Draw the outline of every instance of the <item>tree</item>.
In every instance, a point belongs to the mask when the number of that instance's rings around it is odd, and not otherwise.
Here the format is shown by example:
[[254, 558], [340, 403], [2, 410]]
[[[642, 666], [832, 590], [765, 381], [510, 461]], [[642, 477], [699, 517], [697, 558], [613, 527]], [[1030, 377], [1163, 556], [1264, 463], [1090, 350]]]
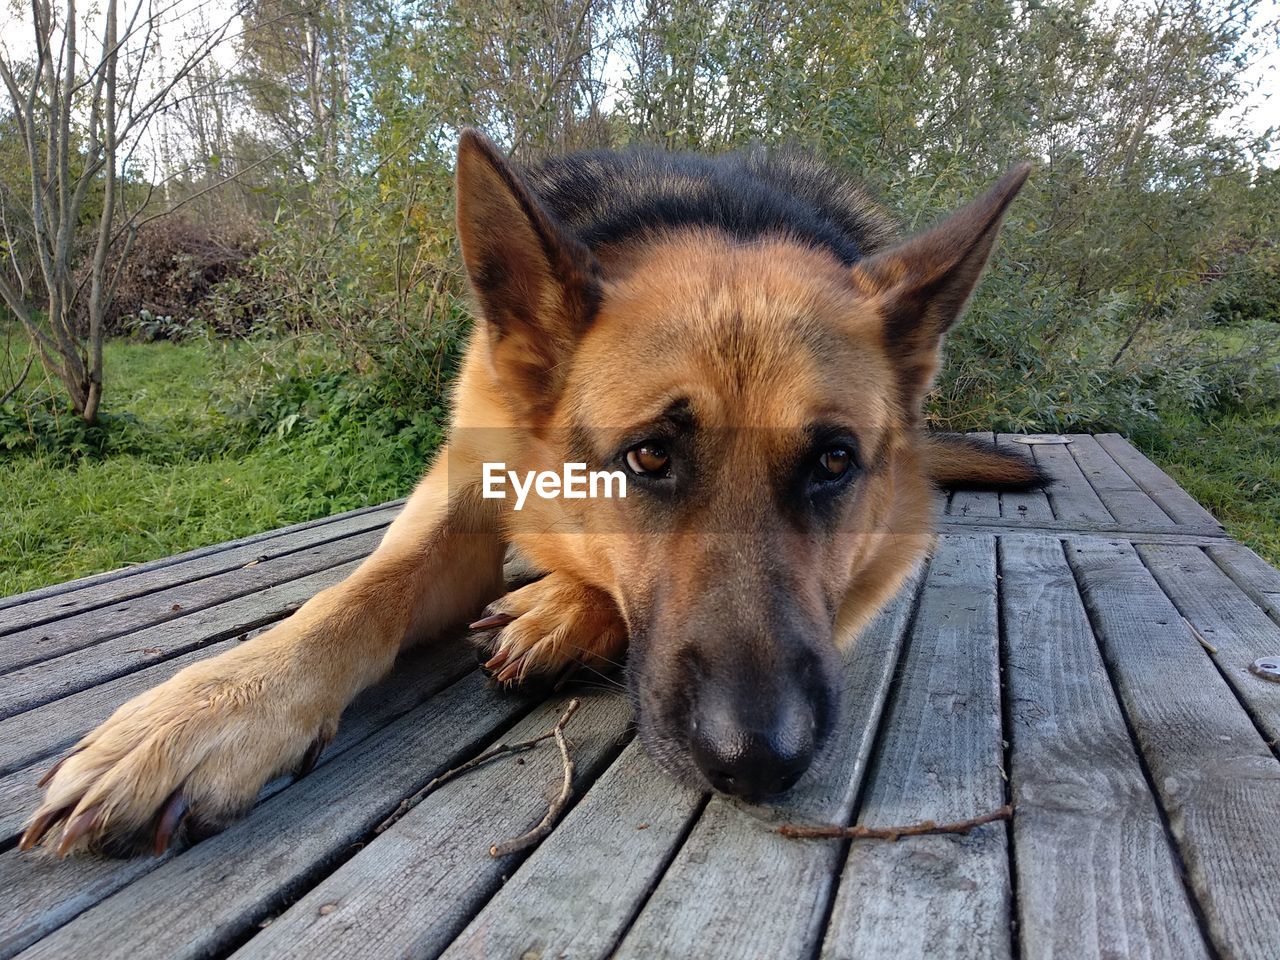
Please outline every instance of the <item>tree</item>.
[[[140, 0], [122, 25], [118, 0], [107, 0], [101, 15], [100, 44], [82, 44], [79, 36], [87, 21], [71, 0], [59, 11], [50, 0], [32, 0], [30, 28], [36, 59], [26, 64], [0, 51], [0, 76], [6, 89], [25, 167], [28, 194], [20, 207], [6, 198], [6, 211], [18, 210], [24, 222], [4, 229], [23, 232], [27, 242], [20, 248], [9, 245], [14, 260], [13, 270], [0, 272], [0, 296], [30, 337], [46, 369], [64, 385], [76, 413], [89, 423], [96, 421], [102, 397], [104, 318], [112, 300], [118, 276], [151, 198], [151, 185], [130, 200], [126, 172], [152, 123], [169, 104], [175, 87], [223, 41], [235, 15], [195, 41], [170, 74], [153, 81], [146, 69], [157, 57], [164, 11]], [[83, 256], [90, 266], [77, 277], [77, 264]], [[107, 256], [118, 243], [118, 256]]]

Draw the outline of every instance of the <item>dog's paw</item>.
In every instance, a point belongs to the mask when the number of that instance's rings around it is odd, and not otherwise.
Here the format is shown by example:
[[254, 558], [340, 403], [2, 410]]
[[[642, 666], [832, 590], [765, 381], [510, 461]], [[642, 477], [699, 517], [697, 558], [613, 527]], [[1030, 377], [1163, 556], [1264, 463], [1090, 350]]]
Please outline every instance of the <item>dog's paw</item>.
[[557, 678], [582, 667], [603, 673], [620, 664], [626, 646], [627, 632], [615, 603], [607, 594], [563, 574], [555, 573], [505, 595], [485, 609], [485, 617], [472, 625], [472, 629], [483, 631], [477, 640], [483, 659], [482, 667], [498, 682], [509, 685], [522, 684], [534, 677]]
[[19, 842], [24, 851], [40, 843], [60, 857], [78, 849], [124, 856], [149, 849], [160, 855], [178, 835], [212, 833], [249, 809], [262, 786], [275, 774], [294, 768], [300, 775], [308, 771], [337, 729], [337, 719], [296, 708], [300, 701], [280, 692], [262, 657], [235, 657], [235, 652], [190, 666], [165, 683], [124, 704], [109, 719], [79, 742], [41, 781], [47, 792]]

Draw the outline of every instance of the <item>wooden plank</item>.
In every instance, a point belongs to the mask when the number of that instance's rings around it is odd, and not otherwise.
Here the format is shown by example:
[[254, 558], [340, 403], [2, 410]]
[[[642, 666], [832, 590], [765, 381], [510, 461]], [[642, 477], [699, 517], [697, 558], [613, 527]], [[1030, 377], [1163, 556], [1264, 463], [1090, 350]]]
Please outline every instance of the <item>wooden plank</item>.
[[841, 719], [831, 738], [831, 752], [816, 762], [812, 771], [772, 809], [742, 804], [718, 796], [712, 799], [665, 875], [613, 955], [620, 958], [665, 956], [711, 958], [726, 956], [788, 957], [809, 955], [821, 932], [840, 851], [838, 844], [797, 842], [778, 835], [773, 829], [781, 821], [845, 822], [851, 814], [917, 592], [908, 588], [855, 643], [845, 656], [848, 665], [841, 700]]
[[[328, 759], [424, 701], [475, 667], [474, 655], [468, 643], [458, 642], [429, 645], [407, 651], [399, 660], [389, 676], [356, 699], [344, 713], [338, 734], [322, 756]], [[43, 792], [36, 784], [52, 761], [46, 757], [0, 779], [0, 848], [15, 840]], [[273, 794], [288, 784], [288, 777], [264, 787], [264, 797]]]
[[1233, 541], [1207, 547], [1208, 554], [1237, 585], [1276, 622], [1280, 624], [1280, 572], [1247, 547]]
[[1137, 450], [1124, 438], [1117, 434], [1099, 434], [1096, 438], [1100, 445], [1175, 522], [1202, 525], [1220, 525], [1215, 517], [1177, 484], [1172, 478]]
[[1021, 955], [1027, 958], [1072, 957], [1184, 958], [1208, 956], [1155, 800], [1150, 794], [1060, 543], [1011, 535], [1000, 540], [1000, 595], [1004, 642], [1011, 787], [1017, 813], [1013, 826]]
[[[276, 585], [206, 607], [188, 615], [138, 630], [0, 675], [0, 718], [5, 718], [218, 641], [241, 636], [254, 628], [283, 619], [321, 590], [340, 581], [355, 570], [360, 560], [353, 561], [294, 579], [285, 579]], [[373, 540], [361, 546], [354, 537], [345, 553], [360, 556]]]
[[[6, 957], [75, 916], [121, 887], [173, 858], [173, 851], [160, 858], [143, 858], [127, 861], [80, 858], [61, 864], [49, 858], [10, 850], [0, 856], [0, 887], [22, 891], [22, 896], [0, 907], [0, 956]], [[446, 645], [410, 653], [400, 662], [391, 677], [367, 691], [349, 710], [332, 745], [318, 758], [317, 769], [363, 743], [393, 720], [407, 713], [458, 680], [466, 668], [470, 653], [463, 645]], [[266, 786], [258, 803], [293, 785], [291, 777], [282, 777]]]
[[174, 675], [185, 666], [231, 648], [238, 641], [226, 640], [138, 671], [4, 720], [0, 720], [0, 775], [4, 775], [68, 747], [95, 726], [107, 718], [119, 705]]
[[1091, 487], [1075, 459], [1062, 443], [1032, 446], [1034, 459], [1051, 477], [1053, 482], [1045, 489], [1055, 516], [1058, 520], [1114, 523], [1115, 519]]
[[[327, 532], [316, 529], [332, 524], [341, 523], [381, 511], [387, 511], [392, 519], [406, 500], [402, 498], [383, 504], [361, 508], [276, 529], [154, 560], [47, 586], [23, 593], [0, 598], [0, 607], [7, 619], [10, 615], [9, 608], [61, 597], [75, 606], [79, 601], [65, 595], [122, 581], [208, 557], [217, 565], [216, 555], [238, 548], [256, 544], [262, 544], [261, 553], [274, 553], [275, 541], [279, 538], [306, 531], [314, 531], [312, 535], [320, 539], [327, 539]], [[108, 598], [105, 602], [131, 595], [134, 588], [131, 583], [122, 583], [99, 594]], [[159, 582], [170, 582], [161, 573]], [[30, 622], [15, 614], [19, 622]], [[122, 591], [119, 595], [111, 593], [115, 589]], [[51, 605], [56, 608], [61, 599]], [[352, 528], [360, 526], [357, 522]]]
[[1176, 542], [1186, 545], [1228, 543], [1230, 538], [1220, 529], [1170, 524], [1160, 527], [1136, 528], [1123, 524], [1064, 520], [1013, 522], [1000, 519], [949, 516], [940, 518], [937, 530], [951, 533], [980, 532], [1002, 533], [1007, 532], [1048, 534], [1062, 537], [1090, 535], [1144, 542]]
[[[545, 815], [548, 799], [560, 789], [562, 766], [558, 750], [550, 743], [516, 758], [502, 758], [443, 785], [273, 921], [234, 955], [238, 958], [334, 958], [388, 958], [439, 955], [521, 860], [520, 856], [496, 859], [489, 854], [490, 845], [530, 830]], [[581, 790], [616, 756], [626, 741], [631, 710], [625, 696], [612, 691], [579, 693], [583, 703], [572, 728], [575, 775]], [[551, 727], [565, 708], [567, 697], [551, 701], [501, 737], [505, 743], [531, 738]], [[169, 953], [148, 951], [145, 955], [164, 957]]]
[[1134, 481], [1101, 446], [1093, 436], [1076, 434], [1067, 449], [1074, 458], [1095, 492], [1119, 524], [1166, 526], [1172, 521], [1169, 515], [1144, 491]]
[[[46, 872], [22, 875], [25, 908], [20, 926], [13, 926], [8, 907], [0, 906], [0, 956], [15, 944], [47, 934], [21, 955], [26, 959], [82, 956], [139, 960], [145, 957], [205, 957], [234, 947], [260, 922], [345, 859], [400, 802], [440, 773], [474, 754], [482, 744], [530, 708], [528, 701], [490, 689], [482, 675], [474, 672], [440, 694], [261, 805], [252, 815], [220, 834], [168, 858], [124, 887], [115, 880], [104, 890], [97, 860], [81, 859], [50, 863]], [[61, 886], [58, 909], [33, 909], [30, 902], [49, 903], [41, 886]], [[12, 882], [11, 863], [2, 864], [0, 874]], [[29, 858], [21, 866], [36, 869], [40, 865]]]
[[1183, 624], [1178, 613], [1129, 544], [1091, 541], [1069, 544], [1067, 553], [1114, 683], [1181, 852], [1191, 886], [1206, 919], [1212, 941], [1224, 957], [1260, 957], [1274, 955], [1276, 890], [1280, 890], [1280, 847], [1274, 841], [1275, 815], [1280, 806], [1280, 766], [1208, 655]]
[[[1005, 519], [1020, 523], [1044, 521], [1052, 521], [1054, 517], [1047, 494], [1042, 489], [1016, 492], [1000, 492], [1001, 516]], [[1006, 448], [1021, 455], [1034, 458], [1029, 446], [1017, 442], [1014, 434], [997, 434], [996, 440], [998, 449]]]
[[11, 633], [0, 642], [0, 673], [5, 673], [94, 645], [155, 624], [183, 619], [217, 604], [367, 556], [379, 543], [383, 530], [379, 529], [332, 541], [313, 548], [155, 592], [103, 608], [95, 609]]
[[1142, 545], [1137, 548], [1139, 555], [1179, 612], [1214, 649], [1211, 657], [1272, 745], [1280, 745], [1280, 684], [1264, 680], [1250, 671], [1250, 664], [1264, 656], [1280, 657], [1280, 629], [1200, 548], [1154, 545]]
[[[858, 821], [869, 826], [887, 826], [929, 819], [948, 821], [987, 813], [1006, 802], [1002, 766], [994, 537], [945, 537], [935, 558], [907, 646]], [[822, 957], [1011, 957], [1011, 893], [1005, 824], [983, 826], [966, 837], [932, 836], [905, 838], [895, 843], [856, 841], [851, 845], [822, 947]]]
[[703, 807], [705, 797], [661, 774], [637, 742], [632, 742], [555, 831], [514, 874], [443, 954], [443, 960], [464, 960], [475, 957], [609, 957], [623, 932], [670, 862]]

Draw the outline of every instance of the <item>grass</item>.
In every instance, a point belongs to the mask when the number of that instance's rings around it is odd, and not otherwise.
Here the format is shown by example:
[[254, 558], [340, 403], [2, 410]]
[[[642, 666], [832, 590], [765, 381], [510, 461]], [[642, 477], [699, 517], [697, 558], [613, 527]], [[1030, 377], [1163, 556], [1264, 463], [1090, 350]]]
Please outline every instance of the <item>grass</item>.
[[124, 427], [123, 452], [70, 459], [46, 452], [0, 452], [0, 487], [6, 491], [4, 520], [0, 525], [0, 596], [163, 556], [404, 495], [421, 469], [424, 458], [393, 431], [372, 428], [356, 416], [339, 425], [300, 418], [282, 438], [275, 430], [245, 440], [246, 425], [225, 414], [221, 386], [230, 360], [219, 345], [115, 342], [108, 345], [105, 366], [110, 377], [107, 412], [130, 410], [139, 420]]
[[1232, 536], [1250, 546], [1273, 565], [1280, 566], [1280, 409], [1247, 416], [1233, 415], [1208, 423], [1187, 419], [1166, 421], [1162, 435], [1139, 438], [1135, 443], [1221, 521]]
[[[201, 341], [185, 344], [118, 342], [107, 344], [108, 413], [129, 411], [138, 421], [116, 424], [109, 453], [68, 457], [53, 449], [0, 450], [0, 488], [5, 489], [5, 512], [0, 528], [0, 596], [395, 498], [407, 492], [439, 437], [439, 410], [425, 410], [410, 422], [389, 417], [378, 402], [339, 380], [316, 375], [284, 377], [254, 412], [235, 411], [222, 385], [253, 358], [241, 348]], [[1249, 416], [1232, 416], [1208, 424], [1191, 418], [1165, 420], [1159, 431], [1135, 439], [1138, 445], [1226, 524], [1229, 532], [1280, 566], [1280, 410]]]

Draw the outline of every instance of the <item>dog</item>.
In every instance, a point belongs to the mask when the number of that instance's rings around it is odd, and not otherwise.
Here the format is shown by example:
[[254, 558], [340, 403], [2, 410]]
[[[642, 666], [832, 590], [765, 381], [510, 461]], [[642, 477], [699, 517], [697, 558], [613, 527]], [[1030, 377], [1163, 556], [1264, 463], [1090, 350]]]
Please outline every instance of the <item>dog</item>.
[[[457, 230], [479, 316], [454, 389], [449, 440], [376, 549], [355, 572], [261, 636], [185, 670], [122, 706], [51, 769], [20, 846], [116, 853], [165, 849], [187, 830], [217, 828], [245, 812], [270, 777], [314, 764], [353, 697], [388, 672], [404, 645], [449, 635], [469, 621], [480, 632], [485, 667], [503, 684], [555, 675], [576, 663], [602, 667], [623, 659], [640, 740], [664, 771], [702, 786], [752, 799], [782, 793], [800, 779], [834, 727], [841, 652], [919, 566], [932, 544], [934, 485], [1027, 488], [1044, 480], [1031, 462], [961, 438], [931, 435], [922, 428], [922, 402], [937, 373], [944, 334], [961, 315], [986, 265], [1006, 210], [1029, 174], [1029, 164], [1010, 171], [982, 197], [925, 232], [902, 241], [888, 216], [843, 175], [803, 155], [755, 151], [715, 158], [647, 151], [584, 153], [518, 168], [478, 131], [461, 134], [457, 159]], [[554, 472], [571, 463], [622, 475], [627, 496], [604, 499], [530, 496], [519, 511], [482, 482], [489, 466]], [[510, 546], [542, 576], [504, 593], [503, 563]]]

